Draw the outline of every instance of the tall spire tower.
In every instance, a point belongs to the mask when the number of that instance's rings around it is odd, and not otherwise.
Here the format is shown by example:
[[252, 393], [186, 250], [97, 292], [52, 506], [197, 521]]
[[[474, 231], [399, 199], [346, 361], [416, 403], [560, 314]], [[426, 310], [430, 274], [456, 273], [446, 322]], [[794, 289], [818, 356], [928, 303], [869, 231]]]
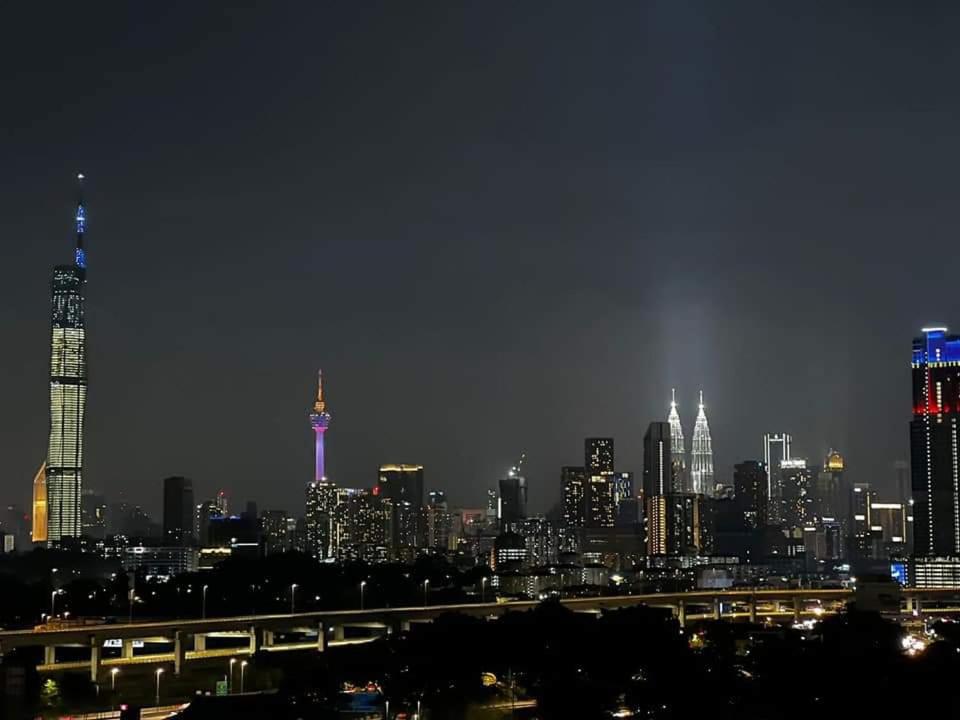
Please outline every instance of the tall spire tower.
[[712, 496], [715, 492], [711, 436], [703, 402], [703, 394], [701, 389], [699, 399], [698, 414], [696, 419], [692, 442], [691, 465], [692, 492]]
[[317, 395], [310, 418], [311, 425], [315, 433], [315, 482], [319, 483], [325, 481], [324, 435], [330, 423], [331, 416], [326, 410], [326, 406], [323, 396], [322, 369], [318, 373], [318, 386]]
[[686, 477], [686, 457], [683, 430], [677, 408], [675, 396], [675, 389], [672, 389], [670, 407], [668, 418], [671, 434], [671, 492], [687, 492], [689, 488]]
[[81, 507], [85, 408], [87, 384], [85, 338], [84, 288], [86, 277], [86, 259], [84, 245], [86, 226], [86, 213], [81, 194], [83, 175], [79, 173], [77, 206], [75, 212], [76, 242], [73, 265], [55, 266], [52, 281], [50, 387], [50, 431], [46, 466], [47, 544], [54, 547], [66, 539], [79, 537], [81, 533]]

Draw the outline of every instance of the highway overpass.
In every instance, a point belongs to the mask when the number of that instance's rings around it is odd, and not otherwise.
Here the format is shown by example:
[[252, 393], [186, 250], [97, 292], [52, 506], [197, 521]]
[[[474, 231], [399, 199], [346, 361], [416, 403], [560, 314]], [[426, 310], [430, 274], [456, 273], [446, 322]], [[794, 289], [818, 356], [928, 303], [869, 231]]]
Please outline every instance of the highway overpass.
[[[43, 662], [36, 667], [40, 672], [88, 670], [93, 681], [98, 683], [114, 667], [136, 664], [171, 664], [178, 675], [186, 662], [208, 658], [251, 655], [258, 651], [272, 652], [302, 650], [324, 651], [327, 647], [372, 641], [383, 634], [407, 630], [413, 622], [428, 622], [447, 612], [491, 619], [508, 612], [525, 611], [540, 605], [535, 600], [498, 603], [474, 603], [394, 608], [383, 608], [155, 621], [0, 631], [0, 655], [18, 648], [43, 647]], [[845, 589], [723, 590], [563, 599], [562, 604], [571, 610], [598, 614], [604, 610], [638, 606], [670, 608], [682, 624], [698, 619], [747, 618], [753, 621], [768, 617], [795, 620], [834, 611], [854, 598], [854, 591]], [[900, 610], [909, 614], [922, 611], [925, 605], [960, 612], [960, 589], [902, 589]], [[164, 652], [135, 653], [137, 642], [166, 645]], [[345, 628], [365, 628], [374, 632], [374, 636], [347, 639]], [[84, 660], [57, 660], [58, 648], [69, 648], [72, 655], [83, 652]], [[233, 638], [231, 647], [207, 647], [210, 638]], [[104, 657], [104, 647], [111, 644], [120, 646], [118, 657]]]

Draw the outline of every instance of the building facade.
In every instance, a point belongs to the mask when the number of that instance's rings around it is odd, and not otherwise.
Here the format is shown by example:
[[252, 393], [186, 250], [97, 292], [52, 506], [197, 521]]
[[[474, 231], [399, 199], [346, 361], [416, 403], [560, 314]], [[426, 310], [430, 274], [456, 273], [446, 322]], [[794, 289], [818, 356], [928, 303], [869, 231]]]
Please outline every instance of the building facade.
[[47, 526], [47, 544], [53, 546], [82, 534], [81, 503], [83, 471], [84, 428], [87, 388], [84, 285], [86, 281], [86, 257], [84, 244], [86, 224], [85, 208], [81, 196], [78, 200], [75, 217], [76, 241], [73, 264], [54, 267], [51, 286], [52, 296], [49, 410], [50, 414], [49, 440], [46, 467]]
[[193, 545], [195, 541], [193, 536], [194, 520], [194, 497], [192, 481], [186, 477], [167, 477], [163, 482], [163, 544], [170, 546], [186, 546]]
[[695, 424], [691, 448], [691, 459], [690, 468], [691, 488], [694, 494], [714, 496], [715, 490], [712, 445], [711, 435], [703, 401], [703, 394], [701, 390], [698, 408], [698, 413]]

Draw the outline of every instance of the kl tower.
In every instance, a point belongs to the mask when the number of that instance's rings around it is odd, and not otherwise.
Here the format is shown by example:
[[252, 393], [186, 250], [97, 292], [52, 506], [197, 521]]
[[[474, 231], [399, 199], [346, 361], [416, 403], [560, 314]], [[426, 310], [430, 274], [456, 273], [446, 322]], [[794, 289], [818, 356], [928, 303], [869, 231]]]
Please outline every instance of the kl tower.
[[320, 483], [326, 480], [325, 471], [324, 448], [324, 434], [329, 426], [331, 415], [326, 411], [325, 402], [323, 398], [322, 375], [322, 369], [318, 373], [318, 386], [317, 397], [313, 407], [313, 411], [310, 415], [311, 426], [315, 432], [315, 482]]

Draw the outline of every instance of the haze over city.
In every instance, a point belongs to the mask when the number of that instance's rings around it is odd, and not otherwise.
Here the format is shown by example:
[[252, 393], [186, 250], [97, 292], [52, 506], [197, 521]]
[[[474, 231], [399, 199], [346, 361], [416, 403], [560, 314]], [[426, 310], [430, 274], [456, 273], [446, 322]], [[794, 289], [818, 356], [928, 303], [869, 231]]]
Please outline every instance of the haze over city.
[[444, 487], [460, 505], [474, 505], [523, 451], [532, 507], [544, 511], [558, 502], [559, 466], [579, 461], [584, 435], [615, 436], [618, 468], [640, 471], [646, 423], [665, 418], [670, 388], [677, 387], [683, 424], [692, 428], [697, 390], [703, 389], [712, 427], [718, 479], [731, 476], [733, 462], [760, 456], [762, 432], [790, 431], [798, 453], [817, 463], [831, 446], [843, 450], [851, 477], [883, 486], [893, 479], [892, 462], [908, 457], [909, 341], [926, 322], [956, 323], [950, 261], [956, 254], [953, 169], [957, 162], [954, 22], [943, 22], [943, 7], [877, 3], [866, 13], [834, 3], [782, 9], [761, 2], [615, 4], [587, 14], [582, 6], [347, 3], [224, 10], [193, 4], [63, 6], [51, 26], [42, 7], [9, 8], [0, 55], [11, 72], [5, 94], [4, 188], [1, 193], [4, 351], [0, 356], [0, 489], [25, 504], [47, 445], [48, 268], [70, 257], [74, 173], [87, 173], [89, 398], [85, 485], [158, 510], [160, 478], [185, 473], [201, 488], [280, 507], [299, 507], [312, 464], [309, 412], [317, 366], [324, 368], [333, 423], [327, 438], [328, 475], [342, 485], [372, 484], [379, 462], [423, 462], [427, 487]]

